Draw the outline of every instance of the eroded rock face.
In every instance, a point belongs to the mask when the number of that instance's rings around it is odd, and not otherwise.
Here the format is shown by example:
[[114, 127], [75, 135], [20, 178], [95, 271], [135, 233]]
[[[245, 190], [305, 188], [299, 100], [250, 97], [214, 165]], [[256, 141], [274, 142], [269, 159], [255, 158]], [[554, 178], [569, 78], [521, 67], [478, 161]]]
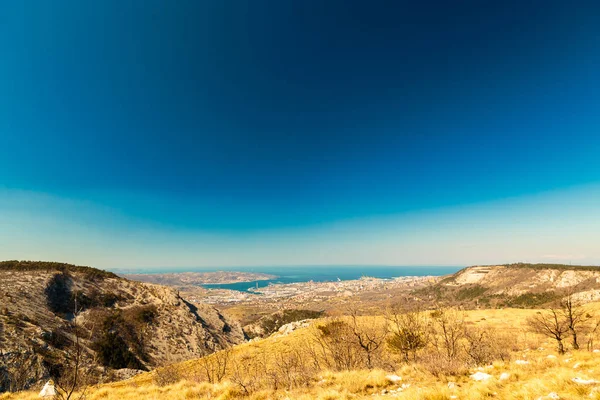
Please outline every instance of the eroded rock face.
[[560, 290], [570, 288], [576, 288], [581, 294], [575, 293], [577, 300], [590, 301], [600, 298], [600, 268], [596, 270], [573, 267], [573, 270], [566, 266], [560, 268], [519, 265], [498, 265], [496, 266], [474, 266], [463, 269], [444, 284], [453, 287], [476, 285], [489, 289], [489, 294], [499, 295], [517, 296], [533, 292], [544, 292]]
[[[173, 289], [157, 285], [131, 281], [109, 274], [94, 274], [92, 270], [71, 270], [67, 267], [28, 270], [8, 269], [3, 270], [0, 262], [0, 367], [0, 391], [8, 391], [22, 369], [28, 369], [30, 378], [19, 389], [39, 386], [50, 377], [52, 366], [61, 364], [69, 348], [73, 346], [73, 323], [78, 326], [87, 364], [97, 376], [107, 375], [118, 376], [109, 371], [117, 369], [148, 369], [201, 356], [243, 341], [244, 335], [238, 323], [229, 319], [211, 306], [188, 302]], [[74, 313], [77, 304], [76, 319]]]

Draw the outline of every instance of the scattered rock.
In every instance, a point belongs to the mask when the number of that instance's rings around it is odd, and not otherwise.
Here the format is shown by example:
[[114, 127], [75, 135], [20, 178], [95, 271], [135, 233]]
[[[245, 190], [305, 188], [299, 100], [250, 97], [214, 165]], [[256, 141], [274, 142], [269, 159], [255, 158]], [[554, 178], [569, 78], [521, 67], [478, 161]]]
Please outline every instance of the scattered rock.
[[550, 359], [555, 359], [558, 358], [554, 355], [548, 355], [547, 358]]
[[552, 392], [545, 396], [538, 397], [537, 400], [560, 400], [560, 396], [555, 392]]
[[596, 384], [600, 383], [600, 381], [591, 379], [585, 379], [577, 377], [571, 379], [573, 382], [582, 385], [589, 385]]
[[506, 372], [504, 372], [500, 375], [499, 380], [504, 381], [509, 379], [510, 378], [510, 374]]
[[454, 389], [455, 387], [455, 383], [453, 382], [448, 382], [448, 385], [447, 385], [449, 389]]
[[123, 368], [121, 369], [113, 370], [113, 373], [117, 381], [118, 380], [124, 380], [129, 379], [141, 373], [145, 372], [146, 371], [135, 369]]
[[275, 337], [286, 336], [298, 329], [307, 327], [310, 325], [311, 319], [304, 319], [306, 320], [297, 321], [282, 325], [274, 335]]
[[391, 374], [386, 376], [386, 379], [394, 383], [396, 383], [402, 380], [403, 379], [399, 376], [394, 374]]
[[57, 394], [54, 385], [53, 380], [52, 382], [51, 380], [46, 382], [46, 383], [39, 394], [39, 397], [44, 398], [50, 399], [51, 398], [53, 399]]
[[573, 367], [575, 369], [579, 368], [581, 365], [580, 363], [576, 363]]
[[530, 364], [530, 362], [525, 360], [517, 360], [516, 359], [515, 364], [520, 365], [525, 365]]
[[476, 381], [486, 381], [493, 377], [492, 376], [486, 373], [482, 372], [477, 372], [471, 375], [470, 374], [470, 378]]

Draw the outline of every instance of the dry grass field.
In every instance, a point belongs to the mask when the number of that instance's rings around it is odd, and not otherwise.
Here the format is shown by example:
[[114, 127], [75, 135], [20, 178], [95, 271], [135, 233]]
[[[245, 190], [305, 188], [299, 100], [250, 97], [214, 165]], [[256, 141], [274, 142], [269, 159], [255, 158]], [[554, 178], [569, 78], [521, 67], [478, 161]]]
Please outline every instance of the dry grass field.
[[[296, 330], [287, 335], [277, 336], [236, 346], [227, 353], [219, 352], [202, 359], [189, 361], [140, 375], [125, 381], [88, 388], [85, 397], [90, 400], [191, 399], [324, 399], [462, 399], [471, 400], [489, 398], [516, 400], [561, 399], [600, 399], [600, 353], [589, 350], [569, 350], [564, 354], [558, 354], [553, 340], [531, 332], [526, 323], [538, 310], [504, 309], [500, 310], [479, 310], [460, 313], [466, 327], [491, 331], [503, 339], [497, 345], [506, 347], [507, 356], [479, 366], [472, 364], [455, 369], [437, 369], [425, 360], [426, 356], [416, 362], [403, 360], [385, 345], [378, 357], [385, 358], [385, 362], [375, 362], [372, 368], [333, 368], [317, 356], [311, 359], [309, 346], [319, 329], [327, 320], [320, 321], [309, 327]], [[383, 317], [360, 317], [360, 328], [375, 329], [386, 323]], [[37, 392], [0, 395], [0, 400], [37, 400]], [[592, 303], [586, 310], [593, 315], [600, 307]], [[477, 373], [487, 379], [477, 381], [471, 376]], [[274, 371], [289, 373], [294, 376], [275, 375]], [[221, 366], [223, 370], [222, 376], [217, 376]], [[303, 359], [286, 356], [296, 354]]]

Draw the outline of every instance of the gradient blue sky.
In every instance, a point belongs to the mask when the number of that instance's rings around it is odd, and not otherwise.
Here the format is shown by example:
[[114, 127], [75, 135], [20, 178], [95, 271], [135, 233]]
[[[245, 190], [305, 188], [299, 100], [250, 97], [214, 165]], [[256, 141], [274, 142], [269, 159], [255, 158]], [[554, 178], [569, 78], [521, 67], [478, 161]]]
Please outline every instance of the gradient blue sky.
[[102, 267], [339, 264], [449, 265], [518, 261], [565, 261], [600, 264], [600, 15], [600, 4], [578, 2], [577, 8], [564, 2], [486, 2], [298, 1], [86, 1], [0, 1], [0, 259], [53, 259]]

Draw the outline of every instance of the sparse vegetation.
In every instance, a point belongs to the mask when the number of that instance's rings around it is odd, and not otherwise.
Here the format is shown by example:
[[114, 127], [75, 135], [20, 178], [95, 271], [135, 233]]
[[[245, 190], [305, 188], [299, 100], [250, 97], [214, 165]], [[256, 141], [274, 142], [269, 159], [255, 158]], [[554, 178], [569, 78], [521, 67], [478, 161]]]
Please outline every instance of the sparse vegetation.
[[101, 329], [97, 332], [97, 336], [93, 338], [93, 343], [92, 347], [97, 352], [99, 361], [102, 365], [116, 369], [122, 368], [139, 369], [146, 369], [141, 360], [147, 360], [147, 355], [144, 350], [143, 341], [143, 330], [139, 326], [140, 322], [139, 318], [143, 318], [146, 311], [143, 309], [133, 310], [133, 316], [138, 318], [137, 320], [132, 318], [125, 318], [124, 313], [119, 309], [105, 315], [101, 325]]
[[596, 266], [573, 265], [569, 264], [552, 264], [538, 263], [534, 264], [526, 263], [514, 263], [510, 264], [503, 264], [503, 266], [514, 268], [528, 268], [536, 270], [545, 270], [549, 269], [564, 270], [569, 270], [592, 271], [600, 271], [600, 267]]
[[75, 272], [83, 274], [88, 279], [93, 281], [108, 278], [119, 278], [114, 273], [86, 266], [78, 266], [70, 264], [57, 262], [35, 261], [24, 261], [12, 260], [10, 261], [0, 261], [0, 271], [41, 271], [52, 272], [54, 271], [66, 273], [71, 272]]
[[[565, 399], [582, 399], [598, 398], [594, 384], [579, 384], [572, 380], [578, 378], [584, 382], [595, 377], [587, 371], [600, 368], [600, 362], [591, 351], [569, 349], [569, 355], [559, 356], [546, 337], [524, 330], [518, 327], [536, 312], [527, 310], [484, 310], [463, 312], [445, 309], [420, 313], [426, 326], [438, 319], [448, 325], [462, 325], [463, 332], [457, 345], [453, 364], [443, 361], [449, 358], [443, 344], [441, 353], [434, 347], [435, 339], [418, 352], [417, 361], [389, 352], [382, 353], [380, 357], [389, 357], [394, 363], [384, 368], [366, 369], [359, 367], [333, 371], [321, 363], [317, 369], [309, 347], [315, 332], [326, 332], [329, 336], [339, 329], [348, 332], [351, 325], [351, 317], [325, 319], [308, 328], [297, 331], [283, 338], [270, 338], [232, 348], [227, 352], [216, 353], [195, 361], [178, 364], [136, 377], [130, 381], [87, 389], [86, 398], [90, 400], [135, 399], [155, 398], [168, 399], [195, 398], [300, 399], [378, 399], [395, 398], [424, 400], [457, 398], [471, 400], [492, 397], [510, 400], [537, 399], [553, 392]], [[205, 366], [220, 366], [217, 356], [228, 354], [223, 376], [210, 382], [204, 371]], [[379, 326], [385, 326], [383, 318], [358, 317], [357, 322], [370, 326], [379, 320]], [[478, 369], [491, 376], [490, 380], [476, 381], [468, 377]], [[23, 393], [0, 399], [27, 400], [35, 398], [38, 393]], [[586, 312], [595, 315], [594, 308], [586, 308]], [[505, 336], [497, 336], [499, 331], [506, 332]], [[394, 325], [390, 322], [390, 333]]]
[[475, 299], [483, 295], [488, 289], [480, 285], [475, 285], [463, 288], [458, 291], [456, 295], [457, 300], [461, 301], [464, 300], [470, 300]]
[[[217, 350], [244, 339], [239, 325], [213, 308], [197, 304], [192, 310], [176, 292], [168, 288], [125, 280], [117, 277], [102, 279], [93, 276], [113, 276], [93, 273], [92, 269], [81, 269], [58, 263], [4, 262], [0, 271], [0, 392], [34, 388], [52, 376], [57, 384], [62, 384], [71, 375], [73, 359], [79, 358], [81, 367], [76, 386], [91, 384], [112, 379], [121, 379], [132, 372], [113, 370], [123, 368], [146, 369], [204, 355], [212, 349]], [[19, 354], [27, 355], [26, 365], [18, 359]], [[73, 357], [75, 346], [80, 348], [79, 357]], [[27, 379], [21, 379], [20, 370], [26, 370]]]
[[[600, 397], [591, 389], [596, 384], [582, 385], [571, 379], [580, 378], [584, 383], [593, 378], [587, 371], [600, 367], [592, 352], [599, 332], [598, 305], [581, 305], [574, 296], [558, 297], [564, 292], [537, 292], [510, 298], [477, 283], [440, 289], [440, 293], [453, 293], [452, 298], [472, 306], [486, 297], [496, 304], [512, 300], [514, 305], [551, 304], [547, 309], [464, 310], [451, 301], [431, 307], [432, 302], [420, 302], [406, 295], [401, 306], [394, 306], [373, 315], [374, 306], [346, 300], [339, 309], [347, 312], [324, 318], [320, 315], [308, 327], [282, 331], [267, 338], [212, 353], [222, 347], [216, 339], [200, 344], [199, 351], [208, 354], [198, 360], [174, 364], [137, 376], [128, 382], [100, 386], [84, 392], [75, 388], [73, 393], [91, 400], [119, 398], [204, 398], [293, 399], [384, 398], [390, 396], [409, 399], [448, 399], [452, 396], [467, 400], [488, 397], [519, 400], [543, 397], [554, 391], [562, 398], [577, 399]], [[152, 361], [146, 345], [154, 329], [164, 322], [160, 317], [164, 304], [141, 301], [133, 306], [125, 296], [104, 301], [103, 294], [112, 292], [88, 287], [82, 292], [80, 283], [65, 286], [72, 292], [69, 298], [85, 308], [84, 341], [104, 365], [110, 368], [146, 368]], [[52, 351], [39, 350], [47, 362], [56, 362], [54, 350], [71, 350], [77, 336], [66, 330], [50, 330], [42, 336]], [[260, 322], [265, 329], [275, 331], [283, 324], [316, 315], [300, 310], [277, 314]], [[35, 317], [9, 312], [0, 315], [1, 329], [26, 329], [36, 325]], [[176, 295], [168, 300], [173, 304], [178, 302], [202, 324], [200, 304], [187, 303]], [[55, 271], [52, 295], [60, 298], [63, 273]], [[489, 380], [477, 382], [468, 377], [477, 371], [490, 376]], [[161, 296], [161, 287], [152, 286], [143, 297]], [[0, 399], [26, 399], [26, 393]], [[553, 381], [541, 379], [545, 374], [552, 374]], [[219, 330], [231, 329], [224, 321]], [[16, 385], [20, 375], [13, 373]]]
[[508, 299], [503, 303], [508, 307], [531, 308], [538, 307], [542, 305], [547, 304], [559, 298], [559, 295], [554, 292], [543, 292], [541, 293], [525, 293], [515, 297]]
[[318, 311], [299, 309], [286, 309], [261, 318], [255, 323], [247, 327], [245, 331], [249, 338], [260, 337], [266, 337], [277, 331], [280, 327], [289, 323], [309, 319], [314, 319], [323, 316], [323, 311]]

